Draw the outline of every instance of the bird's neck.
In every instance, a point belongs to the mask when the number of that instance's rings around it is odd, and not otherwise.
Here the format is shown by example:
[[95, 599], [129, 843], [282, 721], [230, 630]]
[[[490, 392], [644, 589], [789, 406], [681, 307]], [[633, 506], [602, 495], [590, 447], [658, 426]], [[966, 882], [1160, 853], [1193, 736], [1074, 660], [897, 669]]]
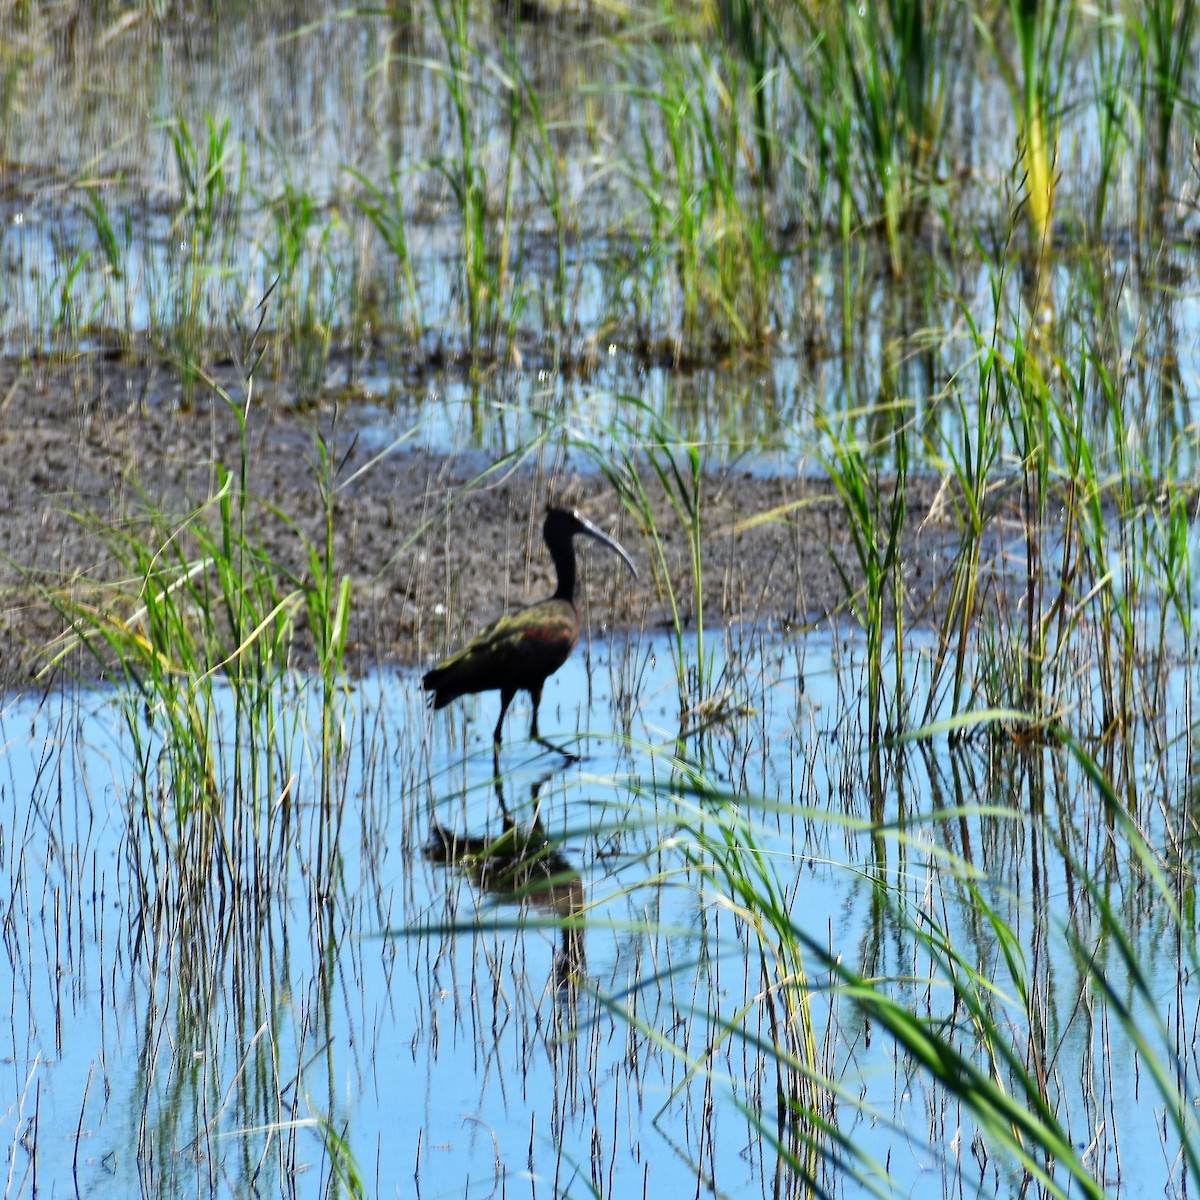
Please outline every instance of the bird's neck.
[[568, 540], [565, 545], [551, 547], [551, 554], [556, 568], [558, 584], [554, 599], [565, 600], [569, 603], [574, 604], [576, 576], [576, 562], [572, 543]]

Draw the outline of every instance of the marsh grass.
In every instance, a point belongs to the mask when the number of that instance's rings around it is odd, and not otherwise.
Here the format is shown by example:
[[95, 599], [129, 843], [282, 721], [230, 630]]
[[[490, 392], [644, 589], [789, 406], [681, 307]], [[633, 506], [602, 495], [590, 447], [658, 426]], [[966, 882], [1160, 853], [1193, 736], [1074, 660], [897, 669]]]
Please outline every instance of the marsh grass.
[[289, 366], [296, 381], [297, 399], [302, 404], [312, 401], [319, 393], [325, 381], [332, 343], [339, 321], [338, 307], [342, 303], [338, 278], [339, 265], [334, 249], [341, 226], [336, 214], [319, 212], [310, 193], [286, 179], [280, 195], [267, 205], [272, 221], [272, 237], [263, 251], [266, 262], [268, 285], [266, 294], [275, 296], [275, 309], [280, 315], [280, 333], [288, 336], [277, 339], [277, 349], [292, 356]]
[[[553, 232], [553, 264], [549, 296], [544, 287], [535, 290], [530, 302], [541, 304], [543, 327], [557, 336], [560, 356], [569, 346], [571, 338], [578, 338], [581, 334], [573, 300], [568, 260], [568, 239], [579, 232], [574, 204], [566, 186], [555, 130], [548, 119], [538, 91], [522, 64], [515, 39], [509, 43], [511, 56], [509, 67], [519, 85], [522, 102], [528, 107], [529, 133], [524, 159], [543, 207], [551, 217]], [[576, 266], [576, 280], [581, 264]], [[510, 206], [506, 202], [506, 219]]]
[[240, 312], [240, 297], [228, 297], [224, 290], [232, 284], [232, 256], [241, 216], [246, 167], [245, 150], [232, 139], [230, 118], [219, 122], [211, 115], [205, 116], [203, 141], [198, 141], [187, 121], [180, 115], [163, 127], [171, 147], [179, 194], [171, 226], [174, 254], [166, 261], [168, 309], [151, 320], [156, 336], [180, 368], [186, 406], [205, 369], [202, 349], [207, 343], [210, 331], [228, 311]]
[[1005, 448], [1003, 411], [1000, 403], [1005, 365], [1003, 350], [1010, 265], [1009, 249], [1014, 243], [1018, 208], [1011, 204], [1007, 235], [989, 270], [990, 322], [981, 324], [970, 309], [962, 307], [962, 318], [971, 354], [964, 372], [971, 371], [970, 384], [957, 381], [948, 394], [956, 409], [955, 438], [939, 438], [926, 452], [942, 475], [945, 500], [952, 507], [959, 540], [950, 579], [948, 598], [939, 625], [939, 650], [932, 660], [932, 674], [923, 721], [928, 725], [941, 698], [943, 682], [948, 677], [952, 715], [958, 715], [970, 705], [970, 672], [972, 638], [980, 615], [986, 583], [983, 568], [985, 531], [995, 523], [999, 510], [997, 493], [1006, 483], [999, 475]]
[[402, 287], [397, 289], [403, 297], [398, 321], [414, 341], [420, 338], [423, 326], [420, 302], [408, 241], [407, 221], [405, 216], [403, 179], [397, 164], [393, 160], [389, 165], [386, 185], [374, 183], [358, 171], [351, 170], [351, 174], [362, 190], [352, 196], [356, 207], [366, 216], [396, 260], [396, 269], [402, 278]]
[[[870, 754], [870, 775], [873, 811], [878, 812], [883, 799], [879, 755], [883, 742], [899, 734], [905, 718], [898, 708], [907, 692], [903, 676], [904, 646], [904, 615], [907, 604], [902, 569], [902, 546], [907, 517], [908, 415], [901, 407], [894, 407], [891, 412], [869, 414], [891, 428], [885, 435], [895, 466], [890, 482], [881, 481], [877, 466], [878, 447], [862, 447], [823, 422], [833, 448], [825, 464], [840, 500], [851, 533], [858, 569], [853, 577], [835, 555], [834, 562], [846, 589], [849, 608], [867, 638], [868, 725], [865, 732]], [[887, 682], [884, 675], [885, 657], [889, 652], [894, 658], [895, 678]], [[897, 708], [884, 723], [884, 707], [889, 695]], [[848, 425], [858, 414], [848, 414]], [[861, 588], [853, 581], [862, 578]]]
[[[768, 133], [752, 126], [751, 133], [759, 149], [757, 165], [745, 166], [746, 146], [742, 70], [739, 58], [668, 40], [656, 46], [655, 87], [630, 88], [630, 94], [655, 121], [641, 129], [640, 157], [624, 168], [629, 182], [642, 196], [651, 235], [649, 261], [670, 274], [658, 284], [678, 291], [677, 353], [712, 352], [729, 345], [751, 348], [771, 339], [770, 310], [778, 261], [763, 207], [763, 176], [772, 172]], [[755, 114], [765, 103], [767, 81], [752, 74], [749, 86]], [[641, 241], [640, 214], [632, 214], [631, 236]], [[665, 162], [660, 151], [664, 141], [671, 157]]]
[[[246, 303], [237, 285], [242, 237], [257, 224], [271, 231], [260, 251], [288, 303], [306, 389], [318, 387], [332, 345], [358, 346], [363, 319], [404, 332], [406, 345], [428, 330], [449, 351], [519, 360], [535, 312], [538, 336], [568, 346], [583, 315], [582, 341], [615, 336], [651, 356], [670, 346], [678, 363], [723, 353], [759, 354], [797, 323], [781, 273], [788, 258], [835, 235], [841, 243], [846, 332], [854, 305], [854, 266], [883, 253], [894, 277], [905, 276], [930, 239], [945, 238], [969, 253], [976, 237], [1009, 217], [993, 146], [977, 144], [970, 108], [992, 113], [1005, 95], [1017, 133], [1024, 211], [1040, 254], [1080, 219], [1097, 243], [1126, 235], [1152, 249], [1189, 185], [1181, 146], [1198, 110], [1185, 73], [1196, 31], [1193, 3], [1156, 2], [1137, 12], [1015, 0], [999, 11], [957, 0], [849, 6], [846, 12], [815, 3], [775, 12], [750, 0], [731, 0], [698, 17], [688, 7], [664, 3], [610, 26], [490, 20], [463, 3], [437, 0], [422, 30], [407, 29], [398, 81], [394, 49], [365, 63], [364, 95], [391, 106], [396, 99], [377, 90], [390, 77], [414, 112], [429, 110], [428, 137], [406, 125], [372, 156], [353, 143], [353, 122], [333, 174], [354, 182], [348, 200], [374, 233], [354, 252], [334, 222], [341, 196], [310, 184], [287, 144], [272, 136], [264, 163], [246, 158], [253, 131], [215, 111], [162, 123], [175, 181], [167, 239], [150, 198], [82, 170], [80, 216], [93, 227], [92, 254], [64, 253], [59, 286], [34, 321], [84, 332], [96, 318], [92, 295], [111, 296], [125, 349], [141, 321], [192, 387], [199, 348]], [[569, 282], [572, 241], [628, 268], [611, 292], [581, 304], [581, 261]], [[338, 31], [361, 26], [371, 47], [386, 24], [373, 12], [337, 14]], [[1055, 175], [1066, 171], [1077, 207], [1057, 216]], [[982, 71], [977, 90], [956, 86], [956, 63], [970, 59]], [[1131, 158], [1137, 181], [1138, 219], [1131, 225], [1124, 186]], [[1082, 175], [1066, 157], [1075, 135], [1089, 147]], [[319, 22], [294, 33], [295, 44], [317, 43]]]
[[[267, 752], [275, 725], [287, 726], [281, 696], [298, 591], [283, 593], [259, 552], [235, 539], [235, 519], [228, 478], [212, 505], [216, 530], [203, 524], [211, 513], [200, 510], [190, 522], [177, 523], [160, 514], [138, 535], [126, 534], [109, 548], [136, 588], [128, 598], [108, 595], [78, 606], [62, 602], [77, 637], [110, 668], [110, 655], [127, 684], [127, 723], [141, 768], [142, 804], [148, 840], [163, 876], [171, 876], [173, 861], [188, 876], [216, 871], [233, 884], [245, 871], [244, 851], [256, 851], [257, 834], [239, 849], [226, 841], [250, 819], [252, 828], [286, 790], [288, 777], [278, 775]], [[218, 735], [228, 686], [237, 734], [229, 761]]]
[[431, 164], [444, 177], [455, 199], [461, 234], [461, 286], [467, 315], [467, 351], [472, 356], [479, 352], [498, 303], [496, 274], [489, 257], [487, 176], [480, 155], [476, 110], [476, 47], [471, 38], [470, 8], [465, 0], [434, 0], [432, 5], [445, 57], [445, 65], [434, 64], [433, 69], [441, 79], [454, 114], [458, 141], [456, 156], [442, 153]]
[[1062, 112], [1063, 89], [1076, 17], [1076, 5], [1062, 0], [1009, 0], [1008, 10], [1016, 51], [1016, 62], [1010, 62], [980, 13], [974, 14], [977, 29], [993, 47], [1019, 123], [1027, 209], [1036, 245], [1043, 246], [1052, 229]]
[[1154, 101], [1153, 134], [1147, 130], [1148, 122], [1141, 122], [1144, 150], [1141, 162], [1142, 185], [1139, 189], [1139, 200], [1150, 190], [1149, 226], [1151, 231], [1162, 229], [1170, 196], [1171, 146], [1174, 126], [1178, 112], [1190, 111], [1194, 122], [1197, 97], [1188, 95], [1184, 86], [1185, 71], [1192, 60], [1196, 22], [1196, 0], [1151, 0], [1134, 12], [1130, 19], [1138, 55], [1140, 92]]
[[[613, 881], [613, 892], [679, 888], [701, 921], [731, 920], [747, 986], [725, 1004], [715, 958], [696, 965], [695, 1001], [652, 1024], [637, 1005], [674, 987], [673, 967], [648, 966], [627, 991], [595, 985], [610, 1012], [686, 1065], [672, 1102], [696, 1087], [710, 1119], [718, 1062], [743, 1086], [735, 1101], [780, 1159], [781, 1192], [887, 1188], [887, 1168], [855, 1136], [887, 1115], [860, 1045], [882, 1035], [895, 1056], [895, 1092], [928, 1095], [928, 1138], [947, 1177], [962, 1179], [965, 1137], [981, 1192], [1101, 1195], [1113, 1161], [1101, 1134], [1082, 1151], [1064, 1071], [1075, 1021], [1089, 1026], [1076, 1060], [1090, 1130], [1113, 1117], [1089, 1097], [1111, 1091], [1113, 1030], [1153, 1086], [1173, 1148], [1196, 1174], [1183, 981], [1174, 999], [1181, 1032], [1169, 1029], [1144, 947], [1170, 943], [1182, 982], [1194, 967], [1191, 670], [1180, 728], [1163, 716], [1171, 673], [1191, 661], [1197, 500], [1190, 478], [1194, 433], [1172, 302], [1195, 282], [1184, 259], [1113, 289], [1053, 281], [1127, 274], [1110, 242], [1128, 237], [1130, 259], [1159, 252], [1181, 125], [1195, 122], [1193, 4], [1148, 4], [1140, 21], [1105, 4], [1090, 40], [1078, 35], [1091, 14], [1073, 4], [871, 5], [860, 13], [816, 4], [783, 13], [731, 1], [720, 10], [731, 49], [672, 7], [643, 30], [595, 36], [613, 62], [638, 66], [636, 85], [595, 65], [555, 85], [528, 68], [529, 46], [460, 0], [432, 0], [433, 22], [409, 62], [454, 137], [346, 169], [358, 213], [384, 246], [392, 325], [413, 340], [430, 330], [469, 358], [476, 402], [488, 357], [511, 360], [531, 304], [527, 240], [544, 235], [552, 258], [539, 338], [627, 338], [636, 372], [666, 343], [671, 361], [772, 347], [771, 328], [798, 326], [781, 283], [781, 263], [832, 237], [841, 270], [841, 398], [824, 394], [824, 352], [796, 356], [805, 421], [812, 411], [854, 555], [837, 567], [866, 648], [862, 687], [842, 681], [838, 719], [797, 758], [789, 793], [769, 802], [714, 779], [720, 739], [749, 743], [756, 696], [724, 704], [704, 552], [711, 485], [704, 442], [620, 384], [620, 414], [599, 440], [550, 415], [546, 434], [477, 474], [465, 491], [534, 457], [552, 438], [596, 464], [641, 529], [667, 622], [680, 728], [627, 785], [627, 811], [602, 813], [585, 832], [609, 852], [637, 843], [650, 881]], [[211, 494], [176, 511], [144, 490], [139, 518], [117, 527], [80, 513], [111, 556], [110, 583], [76, 579], [52, 597], [70, 627], [69, 649], [93, 654], [115, 676], [136, 770], [129, 819], [130, 885], [147, 945], [165, 928], [183, 947], [171, 982], [196, 1029], [207, 1025], [208, 959], [228, 896], [245, 931], [286, 888], [284, 859], [303, 856], [320, 978], [316, 1025], [333, 989], [354, 712], [344, 678], [351, 586], [333, 558], [341, 463], [319, 438], [307, 466], [324, 520], [295, 565], [274, 561], [255, 531], [266, 505], [250, 492], [246, 464], [255, 413], [249, 390], [220, 400], [239, 433], [238, 460], [214, 464]], [[30, 324], [51, 327], [65, 354], [109, 311], [129, 348], [142, 285], [153, 338], [179, 368], [189, 402], [201, 386], [214, 330], [245, 303], [236, 261], [248, 196], [268, 211], [264, 264], [276, 277], [304, 397], [321, 388], [337, 332], [355, 319], [334, 210], [298, 184], [249, 185], [242, 130], [211, 114], [163, 126], [177, 185], [170, 202], [170, 254], [137, 273], [132, 207], [93, 186], [79, 194], [89, 242], [62, 236]], [[962, 266], [935, 273], [957, 328], [936, 346], [934, 396], [910, 395], [889, 365], [918, 344], [902, 332], [877, 356], [869, 307], [878, 240], [893, 278], [905, 276], [938, 221]], [[940, 472], [952, 563], [933, 649], [911, 667], [904, 556], [913, 520], [906, 486], [919, 470]], [[980, 148], [960, 134], [947, 74], [969, 29], [988, 47], [1001, 79], [983, 83], [977, 105], [1004, 89], [1021, 140], [1015, 177], [970, 165]], [[1060, 251], [1057, 181], [1065, 130], [1086, 109], [1097, 122], [1096, 176], [1076, 181], [1097, 262], [1085, 270]], [[867, 928], [852, 946], [809, 918], [803, 871], [834, 864], [857, 879]], [[568, 242], [605, 241], [621, 239], [630, 273], [585, 320], [568, 277]], [[414, 230], [438, 226], [420, 206], [434, 180], [448, 188], [455, 303], [437, 308], [438, 273], [419, 258]], [[342, 1126], [327, 1120], [321, 1135], [334, 1175], [355, 1195], [364, 1189]], [[1148, 220], [1126, 227], [1113, 193], [1133, 146]], [[636, 656], [618, 671], [627, 740], [648, 668]], [[605, 927], [591, 909], [536, 913], [563, 936]], [[909, 808], [907, 787], [918, 755], [932, 758], [929, 808]], [[1121, 320], [1159, 294], [1150, 334], [1130, 339]], [[423, 733], [407, 748], [421, 789], [436, 788]], [[460, 490], [401, 541], [405, 550], [437, 532]], [[1017, 869], [1038, 875], [1025, 907], [1001, 886]], [[1095, 48], [1086, 105], [1074, 85], [1081, 44]], [[464, 614], [450, 578], [441, 637], [453, 637]], [[231, 958], [257, 963], [257, 945], [232, 942]], [[320, 708], [313, 724], [298, 716], [298, 691]], [[554, 1012], [566, 1044], [574, 1035], [567, 1003]], [[296, 851], [300, 805], [316, 817]], [[635, 924], [650, 939], [665, 931], [644, 914]], [[1028, 221], [1037, 250], [1026, 253], [1017, 231]], [[473, 779], [465, 751], [450, 770]], [[269, 1053], [251, 1064], [273, 1080]]]
[[1130, 111], [1132, 100], [1130, 85], [1131, 63], [1131, 45], [1118, 7], [1110, 2], [1099, 12], [1095, 31], [1094, 98], [1099, 149], [1099, 169], [1092, 208], [1091, 233], [1094, 242], [1099, 243], [1102, 239], [1111, 191], [1122, 159], [1122, 152], [1131, 147]]
[[85, 216], [94, 233], [96, 244], [104, 262], [106, 303], [110, 306], [113, 315], [109, 322], [116, 330], [121, 349], [127, 354], [132, 350], [135, 339], [133, 308], [134, 281], [129, 278], [129, 262], [134, 241], [132, 215], [126, 207], [119, 220], [121, 233], [114, 227], [113, 219], [98, 190], [88, 187], [85, 191], [86, 199], [82, 205]]
[[[345, 654], [351, 592], [349, 578], [338, 572], [334, 554], [338, 477], [343, 467], [318, 437], [309, 465], [324, 521], [312, 540], [288, 514], [276, 511], [250, 492], [248, 466], [255, 419], [254, 369], [262, 359], [262, 321], [247, 341], [245, 394], [236, 398], [208, 379], [204, 383], [237, 431], [235, 459], [212, 463], [212, 491], [203, 501], [176, 510], [142, 490], [139, 509], [115, 524], [80, 505], [74, 515], [108, 550], [104, 581], [76, 579], [51, 595], [69, 630], [50, 651], [49, 668], [70, 673], [81, 655], [91, 655], [112, 682], [129, 749], [128, 772], [118, 782], [125, 824], [119, 853], [130, 942], [122, 951], [145, 970], [152, 999], [146, 1035], [139, 1047], [132, 1123], [141, 1181], [150, 1188], [188, 1177], [176, 1157], [192, 1163], [198, 1192], [215, 1188], [215, 1163], [235, 1189], [304, 1170], [304, 1135], [315, 1133], [327, 1156], [321, 1171], [352, 1194], [367, 1194], [345, 1133], [308, 1093], [326, 1096], [336, 1112], [336, 1087], [304, 1084], [305, 1071], [335, 1070], [319, 1053], [310, 1064], [283, 1062], [263, 1009], [279, 1007], [276, 938], [286, 939], [286, 911], [300, 879], [306, 888], [315, 963], [323, 973], [333, 970], [332, 945], [358, 917], [359, 900], [343, 895], [349, 774], [356, 737], [369, 741], [364, 722], [347, 704]], [[264, 518], [290, 525], [304, 554], [299, 565], [276, 561], [260, 528]], [[160, 1023], [191, 1050], [168, 1071], [160, 1063]], [[305, 1020], [325, 1021], [333, 980], [326, 976]], [[236, 1069], [224, 1075], [228, 1040], [238, 1044]]]
[[[928, 210], [941, 169], [942, 145], [950, 117], [951, 87], [948, 68], [962, 6], [954, 2], [929, 5], [904, 1], [852, 7], [832, 31], [827, 28], [828, 16], [816, 5], [802, 5], [800, 12], [820, 64], [820, 107], [810, 102], [810, 115], [817, 121], [825, 160], [834, 163], [841, 192], [841, 234], [849, 242], [851, 210], [860, 208], [858, 197], [871, 197], [872, 210], [858, 213], [858, 221], [881, 224], [893, 275], [903, 274], [905, 238]], [[791, 66], [798, 86], [801, 77], [798, 65]]]
[[[261, 505], [248, 489], [249, 428], [253, 415], [253, 373], [241, 404], [213, 383], [209, 384], [238, 429], [240, 451], [236, 463], [214, 462], [212, 495], [179, 516], [143, 495], [141, 517], [115, 526], [82, 510], [77, 517], [107, 546], [114, 570], [111, 583], [70, 587], [52, 598], [69, 627], [50, 663], [69, 663], [71, 654], [88, 653], [123, 682], [122, 699], [139, 773], [141, 816], [130, 817], [146, 838], [137, 837], [152, 866], [146, 893], [176, 877], [186, 890], [213, 874], [238, 893], [276, 875], [266, 862], [288, 809], [304, 735], [289, 694], [297, 686], [297, 623], [304, 616], [316, 658], [321, 717], [319, 742], [314, 753], [323, 813], [336, 829], [346, 797], [337, 789], [343, 752], [340, 715], [350, 588], [348, 577], [338, 577], [333, 558], [337, 466], [319, 441], [313, 469], [324, 512], [323, 539], [312, 543], [293, 525], [307, 555], [304, 573], [275, 562], [255, 532]], [[323, 840], [318, 854], [323, 868], [332, 869]], [[231, 711], [232, 731], [228, 741], [222, 732]], [[249, 342], [252, 357], [262, 326]]]
[[[642, 400], [628, 396], [619, 398], [628, 415], [619, 417], [607, 444], [580, 438], [575, 443], [593, 460], [649, 540], [655, 584], [668, 615], [679, 690], [680, 734], [683, 738], [689, 715], [698, 716], [712, 697], [713, 659], [705, 652], [704, 613], [705, 608], [703, 491], [706, 479], [701, 445], [684, 436]], [[684, 607], [675, 580], [677, 571], [666, 546], [675, 531], [659, 528], [655, 492], [666, 500], [685, 547], [687, 579], [690, 584], [690, 609]], [[696, 638], [695, 660], [691, 662], [686, 647], [689, 633]]]

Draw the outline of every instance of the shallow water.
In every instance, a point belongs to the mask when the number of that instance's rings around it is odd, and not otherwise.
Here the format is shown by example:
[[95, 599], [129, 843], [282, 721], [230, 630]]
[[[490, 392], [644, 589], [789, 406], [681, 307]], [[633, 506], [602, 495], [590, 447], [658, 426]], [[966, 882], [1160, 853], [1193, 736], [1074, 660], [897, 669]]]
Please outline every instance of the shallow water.
[[[855, 686], [861, 662], [853, 639], [728, 641], [709, 635], [714, 669], [728, 669], [728, 721], [685, 743], [710, 782], [696, 792], [672, 756], [680, 709], [669, 642], [596, 643], [551, 681], [542, 710], [542, 731], [584, 751], [575, 765], [522, 740], [527, 707], [513, 706], [497, 796], [489, 746], [496, 697], [465, 701], [432, 718], [408, 672], [365, 679], [346, 700], [342, 818], [323, 817], [306, 755], [314, 729], [297, 729], [292, 795], [273, 801], [259, 880], [180, 890], [171, 862], [152, 863], [119, 704], [108, 690], [7, 698], [3, 712], [5, 817], [0, 833], [11, 1016], [1, 1043], [8, 1196], [72, 1189], [100, 1195], [324, 1194], [331, 1169], [316, 1118], [324, 1118], [348, 1146], [369, 1194], [687, 1194], [776, 1195], [774, 1062], [741, 1034], [769, 1039], [758, 943], [698, 833], [739, 809], [801, 932], [923, 1013], [952, 1015], [923, 935], [944, 928], [957, 955], [995, 981], [1019, 1045], [1027, 1035], [999, 942], [962, 885], [967, 877], [1017, 935], [1041, 1019], [1059, 1120], [1099, 1174], [1171, 1187], [1146, 1070], [1064, 941], [1093, 945], [1101, 920], [1077, 867], [1095, 872], [1160, 1006], [1161, 1038], [1188, 1087], [1197, 1004], [1191, 935], [1181, 940], [1077, 770], [1049, 750], [1015, 755], [991, 744], [950, 755], [943, 737], [887, 762], [882, 832], [872, 837]], [[970, 1116], [940, 1094], [842, 997], [811, 955], [809, 985], [823, 1070], [842, 1089], [839, 1128], [886, 1168], [889, 1189], [1008, 1190], [1006, 1167], [977, 1161]], [[555, 850], [549, 867], [517, 866], [522, 902], [500, 871], [449, 864], [429, 839], [437, 827], [465, 841], [504, 833], [503, 800], [513, 827]], [[1138, 805], [1150, 839], [1164, 850], [1190, 800], [1179, 741], [1163, 761], [1143, 768]], [[1108, 942], [1107, 984], [1137, 1011], [1145, 1004]], [[860, 1195], [851, 1178], [826, 1166], [822, 1176], [834, 1195]], [[1165, 728], [1179, 727], [1184, 679], [1175, 678]], [[786, 1168], [778, 1179], [783, 1195], [803, 1190]]]

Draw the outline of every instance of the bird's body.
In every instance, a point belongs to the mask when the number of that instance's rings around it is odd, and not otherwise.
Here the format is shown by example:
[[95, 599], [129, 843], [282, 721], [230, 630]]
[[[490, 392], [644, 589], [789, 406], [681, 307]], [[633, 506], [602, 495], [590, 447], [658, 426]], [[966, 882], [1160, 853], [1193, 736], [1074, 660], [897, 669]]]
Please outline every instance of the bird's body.
[[533, 706], [531, 738], [541, 741], [536, 723], [544, 681], [564, 664], [578, 640], [579, 618], [574, 602], [575, 560], [572, 537], [580, 533], [601, 541], [621, 556], [636, 576], [632, 561], [622, 546], [574, 511], [550, 509], [542, 532], [556, 566], [558, 586], [553, 597], [504, 616], [482, 631], [463, 648], [424, 676], [423, 687], [433, 693], [430, 703], [437, 710], [463, 695], [492, 690], [501, 691], [501, 713], [494, 731], [494, 743], [498, 750], [506, 710], [519, 689], [529, 691]]
[[503, 617], [486, 628], [446, 662], [426, 674], [424, 688], [434, 691], [431, 707], [439, 709], [463, 695], [498, 689], [503, 693], [527, 690], [536, 697], [547, 677], [559, 669], [569, 656], [578, 638], [578, 613], [569, 601], [549, 599]]

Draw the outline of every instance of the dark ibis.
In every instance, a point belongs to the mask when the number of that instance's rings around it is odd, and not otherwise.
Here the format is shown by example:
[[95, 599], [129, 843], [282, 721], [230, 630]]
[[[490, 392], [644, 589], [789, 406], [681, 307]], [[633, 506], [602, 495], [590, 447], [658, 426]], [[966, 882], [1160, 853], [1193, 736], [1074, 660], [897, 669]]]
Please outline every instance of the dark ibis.
[[569, 758], [575, 757], [541, 737], [538, 732], [538, 710], [545, 680], [565, 663], [578, 639], [580, 620], [575, 604], [576, 562], [572, 538], [583, 534], [603, 543], [622, 558], [636, 578], [637, 572], [631, 557], [619, 543], [574, 510], [550, 508], [542, 532], [557, 571], [557, 589], [552, 597], [502, 617], [485, 629], [458, 652], [424, 675], [423, 687], [432, 693], [430, 705], [437, 710], [464, 695], [493, 690], [501, 692], [501, 707], [493, 738], [497, 761], [506, 711], [519, 689], [528, 691], [532, 700], [531, 738]]

